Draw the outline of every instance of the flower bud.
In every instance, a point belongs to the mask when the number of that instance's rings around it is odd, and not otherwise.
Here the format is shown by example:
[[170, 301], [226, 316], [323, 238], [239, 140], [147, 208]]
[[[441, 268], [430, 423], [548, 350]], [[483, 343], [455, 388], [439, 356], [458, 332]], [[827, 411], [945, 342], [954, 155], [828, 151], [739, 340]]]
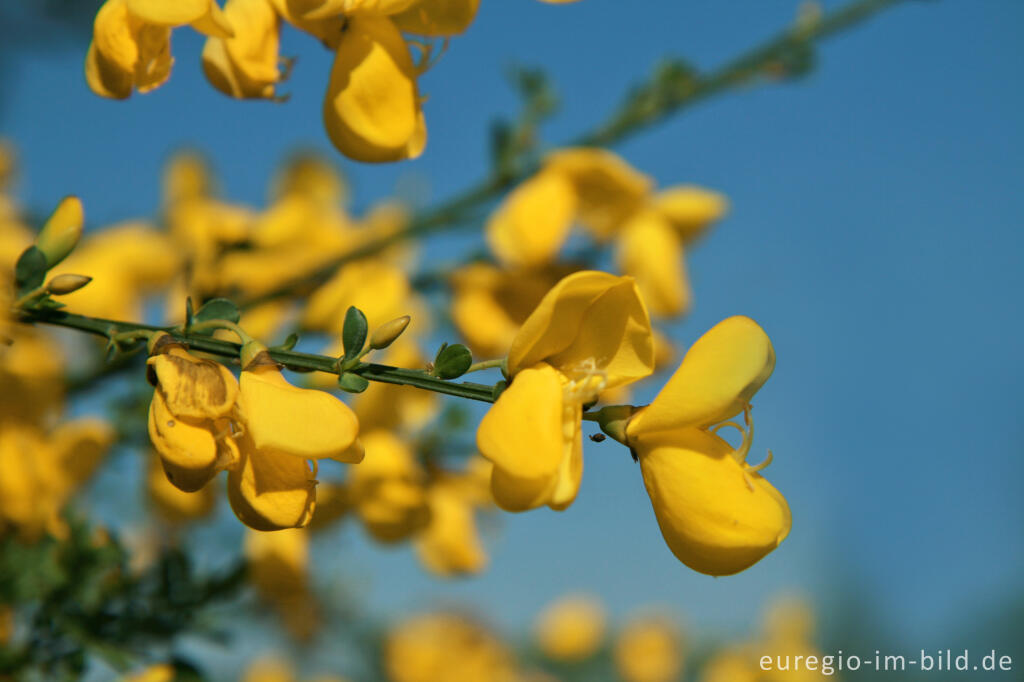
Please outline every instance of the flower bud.
[[45, 288], [50, 294], [59, 295], [69, 294], [80, 289], [92, 281], [92, 277], [76, 274], [63, 274], [52, 278]]
[[81, 202], [77, 197], [70, 196], [63, 198], [47, 221], [36, 240], [36, 245], [45, 255], [48, 267], [52, 268], [66, 257], [75, 248], [82, 233], [84, 221], [84, 214]]
[[405, 315], [394, 319], [382, 325], [375, 330], [370, 339], [370, 348], [377, 350], [386, 348], [392, 344], [405, 330], [408, 326], [411, 320], [411, 316]]

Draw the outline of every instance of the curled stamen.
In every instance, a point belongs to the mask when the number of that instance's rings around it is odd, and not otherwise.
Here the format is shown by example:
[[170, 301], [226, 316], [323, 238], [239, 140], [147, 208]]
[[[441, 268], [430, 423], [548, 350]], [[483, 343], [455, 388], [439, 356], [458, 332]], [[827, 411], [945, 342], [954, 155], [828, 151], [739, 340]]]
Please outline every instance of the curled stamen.
[[747, 469], [748, 472], [755, 473], [760, 471], [764, 469], [772, 463], [773, 459], [773, 452], [769, 449], [766, 457], [761, 463], [755, 466], [749, 466]]
[[724, 427], [732, 427], [736, 429], [743, 437], [746, 432], [744, 428], [735, 422], [730, 421], [728, 422], [723, 422], [713, 427], [710, 432], [717, 435], [718, 431]]

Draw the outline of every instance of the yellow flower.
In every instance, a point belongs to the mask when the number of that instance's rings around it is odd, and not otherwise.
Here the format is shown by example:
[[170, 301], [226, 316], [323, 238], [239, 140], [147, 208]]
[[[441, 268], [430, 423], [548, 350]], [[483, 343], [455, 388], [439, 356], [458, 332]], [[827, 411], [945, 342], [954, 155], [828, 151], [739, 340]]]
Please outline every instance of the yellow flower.
[[384, 651], [384, 657], [388, 678], [396, 682], [505, 682], [518, 678], [511, 652], [496, 636], [483, 626], [455, 614], [434, 613], [415, 616], [397, 625], [386, 637]]
[[647, 176], [639, 172], [615, 154], [606, 150], [594, 148], [568, 148], [553, 153], [545, 159], [544, 169], [564, 176], [572, 183], [579, 202], [579, 221], [599, 239], [610, 238], [626, 219], [644, 203], [653, 186], [653, 181]]
[[95, 94], [109, 98], [125, 99], [136, 89], [144, 93], [161, 86], [170, 75], [173, 59], [170, 53], [170, 27], [149, 23], [129, 12], [127, 0], [107, 0], [97, 13], [94, 24], [94, 34], [86, 58], [85, 73], [88, 84]]
[[357, 161], [378, 162], [415, 158], [421, 154], [426, 144], [426, 128], [416, 81], [418, 75], [408, 48], [397, 27], [389, 18], [358, 14], [350, 18], [337, 49], [323, 108], [324, 124], [330, 140], [340, 152]]
[[677, 626], [670, 620], [660, 617], [639, 617], [627, 624], [615, 642], [614, 651], [614, 660], [619, 674], [625, 682], [670, 682], [678, 678], [682, 668], [682, 635]]
[[479, 539], [474, 518], [475, 507], [487, 505], [491, 502], [489, 493], [490, 463], [475, 456], [467, 465], [466, 472], [459, 474], [443, 473], [431, 483], [427, 494], [430, 516], [429, 524], [416, 538], [417, 554], [425, 567], [437, 575], [450, 576], [478, 573], [486, 567], [488, 559]]
[[583, 406], [595, 400], [603, 390], [623, 385], [649, 375], [653, 369], [653, 344], [649, 318], [632, 280], [594, 271], [581, 271], [564, 278], [545, 297], [523, 325], [512, 346], [507, 359], [507, 371], [513, 380], [484, 417], [477, 432], [477, 445], [482, 454], [493, 462], [492, 491], [499, 506], [509, 511], [522, 511], [546, 504], [554, 509], [565, 509], [575, 499], [582, 475], [582, 441], [580, 423]]
[[580, 595], [563, 598], [550, 605], [541, 613], [535, 626], [535, 638], [541, 650], [550, 658], [561, 661], [581, 661], [595, 654], [602, 644], [606, 633], [606, 614], [600, 603], [592, 597]]
[[86, 237], [70, 256], [51, 272], [53, 276], [64, 274], [79, 274], [94, 277], [88, 286], [60, 298], [75, 313], [110, 319], [133, 320], [142, 318], [142, 295], [165, 288], [178, 271], [181, 262], [179, 252], [171, 239], [148, 224], [137, 222], [124, 222]]
[[229, 419], [238, 396], [238, 383], [228, 369], [215, 362], [198, 358], [187, 353], [181, 345], [169, 341], [170, 337], [162, 336], [153, 345], [155, 354], [147, 360], [147, 376], [155, 388], [149, 412], [149, 436], [159, 455], [168, 479], [182, 491], [193, 492], [203, 487], [221, 470], [238, 466], [240, 455], [233, 436]]
[[[643, 476], [662, 534], [673, 553], [689, 568], [712, 575], [728, 575], [746, 569], [776, 547], [787, 535], [792, 521], [786, 500], [758, 473], [771, 459], [755, 467], [746, 462], [754, 432], [749, 419], [749, 401], [771, 374], [776, 357], [767, 334], [751, 319], [737, 315], [720, 323], [703, 335], [687, 353], [680, 367], [650, 405], [637, 412], [628, 422], [625, 436], [639, 459]], [[735, 448], [707, 428], [743, 411], [749, 428], [725, 421], [743, 433], [743, 445]]]
[[408, 538], [423, 529], [431, 520], [425, 486], [425, 474], [415, 460], [412, 453], [404, 443], [390, 432], [377, 429], [360, 437], [365, 450], [365, 458], [358, 467], [354, 467], [349, 471], [348, 488], [351, 500], [367, 532], [379, 542], [392, 543]]
[[726, 201], [721, 195], [694, 186], [677, 186], [653, 195], [653, 182], [611, 152], [588, 148], [570, 148], [548, 155], [538, 173], [509, 193], [488, 222], [486, 235], [490, 250], [503, 265], [536, 267], [552, 262], [567, 239], [573, 222], [580, 222], [598, 242], [618, 237], [618, 263], [623, 272], [636, 278], [638, 287], [653, 314], [669, 316], [686, 312], [690, 303], [690, 291], [683, 258], [683, 248], [726, 211]]
[[241, 423], [242, 432], [237, 439], [241, 458], [239, 465], [229, 472], [228, 483], [229, 502], [239, 519], [252, 528], [265, 531], [304, 526], [309, 523], [315, 504], [315, 473], [309, 461], [326, 458], [352, 463], [362, 461], [363, 453], [357, 442], [358, 421], [348, 406], [327, 392], [295, 387], [286, 381], [277, 365], [269, 362], [264, 352], [255, 353], [255, 360], [245, 359], [246, 366], [241, 375], [236, 416]]
[[229, 38], [232, 34], [231, 22], [226, 18], [215, 0], [126, 0], [127, 9], [131, 14], [148, 23], [160, 26], [174, 27], [189, 24], [198, 31], [207, 35]]
[[399, 29], [405, 32], [434, 37], [451, 36], [464, 32], [472, 22], [476, 15], [480, 0], [419, 0], [406, 10], [392, 17]]
[[533, 267], [551, 261], [567, 238], [576, 208], [576, 197], [573, 186], [563, 174], [556, 172], [542, 172], [527, 180], [512, 191], [490, 218], [486, 227], [486, 235], [489, 247], [503, 264], [514, 267]]
[[62, 424], [50, 434], [44, 434], [37, 426], [15, 421], [5, 423], [0, 430], [0, 526], [12, 525], [24, 539], [36, 540], [45, 532], [63, 538], [68, 528], [59, 514], [76, 490], [92, 475], [113, 439], [113, 430], [107, 423], [94, 419], [83, 419]]
[[206, 486], [195, 492], [185, 492], [170, 482], [158, 458], [150, 457], [146, 470], [146, 486], [149, 502], [161, 519], [172, 524], [187, 523], [208, 516], [213, 510], [216, 502], [215, 489], [211, 486]]
[[211, 37], [207, 39], [202, 54], [203, 70], [211, 84], [225, 94], [237, 98], [263, 98], [270, 99], [275, 97], [275, 85], [283, 78], [279, 68], [279, 20], [269, 0], [228, 0], [224, 8], [224, 15], [234, 30], [234, 36], [229, 38]]
[[369, 327], [373, 329], [391, 320], [408, 313], [413, 292], [406, 273], [401, 267], [377, 259], [348, 263], [332, 278], [311, 295], [302, 317], [303, 327], [341, 335], [346, 311], [349, 306], [355, 306], [365, 313]]
[[485, 263], [473, 263], [463, 267], [452, 274], [451, 281], [453, 291], [451, 307], [452, 320], [474, 354], [485, 357], [503, 356], [507, 353], [520, 327], [552, 287], [563, 277], [572, 271], [572, 267], [548, 266], [538, 269], [503, 270]]

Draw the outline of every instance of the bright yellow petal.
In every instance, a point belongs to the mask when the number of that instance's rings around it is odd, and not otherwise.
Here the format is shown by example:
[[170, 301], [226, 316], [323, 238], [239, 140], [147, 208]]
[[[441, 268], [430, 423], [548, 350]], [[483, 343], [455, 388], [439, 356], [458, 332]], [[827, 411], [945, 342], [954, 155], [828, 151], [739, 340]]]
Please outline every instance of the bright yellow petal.
[[146, 361], [151, 381], [162, 395], [169, 412], [175, 416], [196, 419], [212, 419], [225, 416], [232, 410], [238, 397], [238, 383], [227, 368], [216, 362], [192, 356], [182, 349], [175, 347], [164, 353], [152, 356]]
[[684, 243], [689, 243], [701, 235], [710, 224], [722, 218], [728, 210], [728, 202], [724, 195], [700, 187], [683, 185], [669, 188], [655, 195], [650, 202], [651, 208], [662, 215], [678, 232]]
[[126, 5], [129, 12], [135, 16], [147, 22], [164, 26], [177, 26], [188, 24], [201, 18], [207, 13], [213, 0], [126, 0]]
[[223, 12], [234, 29], [234, 36], [228, 39], [208, 38], [203, 50], [203, 67], [207, 77], [213, 85], [226, 94], [238, 98], [271, 98], [275, 96], [275, 84], [280, 80], [279, 61], [279, 20], [268, 0], [229, 0]]
[[379, 542], [391, 543], [405, 540], [425, 527], [431, 518], [424, 483], [424, 473], [407, 445], [393, 434], [383, 430], [376, 430], [362, 437], [366, 453], [365, 459], [359, 465], [349, 469], [348, 488], [358, 514], [368, 533]]
[[151, 442], [159, 454], [168, 478], [177, 488], [187, 492], [199, 490], [221, 470], [233, 464], [235, 457], [232, 451], [234, 444], [229, 435], [218, 439], [213, 430], [218, 427], [211, 421], [176, 416], [170, 412], [161, 392], [155, 390], [149, 413], [148, 428]]
[[128, 71], [123, 71], [103, 56], [96, 48], [95, 43], [91, 43], [88, 50], [85, 65], [85, 74], [88, 86], [96, 95], [113, 99], [126, 99], [132, 94], [132, 73]]
[[571, 226], [576, 204], [572, 184], [560, 173], [542, 172], [523, 183], [512, 191], [491, 217], [486, 226], [486, 237], [491, 250], [503, 264], [513, 266], [536, 266], [553, 260], [566, 239]]
[[521, 371], [484, 416], [477, 431], [477, 445], [481, 453], [505, 473], [520, 479], [534, 480], [551, 478], [557, 474], [563, 452], [562, 414], [563, 410], [562, 381], [555, 369], [543, 363]]
[[621, 233], [618, 258], [621, 270], [626, 274], [634, 277], [644, 301], [653, 314], [664, 316], [677, 316], [687, 311], [690, 305], [691, 293], [686, 275], [681, 239], [663, 217], [652, 211], [642, 210], [628, 220]]
[[579, 221], [599, 239], [609, 238], [633, 212], [639, 208], [647, 198], [653, 186], [653, 180], [633, 168], [618, 156], [606, 150], [593, 148], [570, 148], [554, 152], [544, 161], [544, 169], [564, 175], [573, 183], [577, 194]]
[[239, 407], [248, 435], [258, 449], [306, 459], [339, 458], [346, 454], [356, 438], [359, 426], [355, 415], [347, 405], [334, 396], [323, 391], [300, 388], [289, 384], [276, 367], [259, 367], [241, 372]]
[[210, 514], [213, 510], [216, 501], [215, 488], [211, 486], [206, 486], [194, 492], [186, 492], [175, 486], [168, 478], [159, 458], [154, 456], [149, 458], [151, 463], [147, 466], [146, 487], [149, 501], [161, 518], [168, 522], [179, 523], [197, 520]]
[[450, 36], [463, 33], [472, 22], [476, 15], [480, 0], [421, 0], [408, 9], [392, 17], [399, 29], [405, 32], [435, 37]]
[[324, 124], [331, 142], [344, 154], [358, 161], [373, 162], [392, 161], [417, 156], [425, 139], [425, 127], [422, 122], [415, 70], [409, 50], [399, 31], [389, 19], [358, 15], [351, 18], [337, 50], [323, 107]]
[[733, 316], [719, 323], [701, 337], [688, 351], [680, 366], [651, 404], [630, 420], [628, 431], [629, 437], [688, 426], [708, 426], [738, 414], [770, 376], [775, 366], [775, 355], [770, 339], [757, 323], [745, 316]]
[[247, 436], [240, 438], [241, 460], [240, 466], [229, 472], [227, 487], [230, 504], [237, 517], [248, 526], [256, 530], [268, 531], [307, 526], [312, 517], [315, 505], [316, 483], [307, 461], [297, 457], [257, 450]]
[[730, 575], [746, 569], [774, 549], [788, 534], [791, 523], [789, 507], [780, 493], [758, 474], [749, 472], [732, 456], [733, 448], [724, 440], [699, 429], [684, 428], [642, 436], [633, 444], [639, 456], [644, 481], [664, 539], [678, 559], [694, 570], [711, 575]]
[[649, 317], [632, 279], [595, 271], [581, 271], [565, 277], [548, 293], [523, 325], [512, 345], [508, 357], [508, 370], [513, 375], [521, 369], [543, 361], [549, 362], [574, 381], [589, 371], [605, 372], [605, 389], [618, 386], [649, 375], [653, 370], [653, 344]]
[[429, 499], [431, 521], [427, 527], [416, 539], [416, 550], [421, 561], [427, 569], [440, 576], [473, 574], [482, 571], [487, 563], [487, 556], [483, 549], [476, 528], [472, 506], [450, 486], [443, 483], [430, 488]]
[[[229, 17], [226, 11], [222, 10], [215, 0], [211, 0], [207, 11], [199, 18], [191, 22], [192, 28], [205, 35], [215, 38], [228, 39], [234, 37], [235, 29], [233, 21], [234, 17]], [[265, 4], [268, 0], [262, 0]]]

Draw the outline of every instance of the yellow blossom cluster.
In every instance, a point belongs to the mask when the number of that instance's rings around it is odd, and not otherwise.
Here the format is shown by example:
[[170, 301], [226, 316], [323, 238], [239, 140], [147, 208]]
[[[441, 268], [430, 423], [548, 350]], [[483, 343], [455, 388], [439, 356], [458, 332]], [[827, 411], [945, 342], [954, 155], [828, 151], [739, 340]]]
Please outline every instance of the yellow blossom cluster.
[[538, 172], [511, 191], [486, 224], [486, 239], [497, 260], [507, 268], [534, 269], [550, 265], [566, 242], [573, 224], [580, 223], [598, 243], [616, 239], [617, 262], [622, 272], [635, 278], [639, 289], [652, 314], [660, 316], [675, 316], [687, 311], [692, 300], [683, 257], [684, 248], [702, 235], [709, 225], [723, 216], [728, 204], [722, 195], [696, 186], [680, 185], [655, 193], [653, 180], [607, 150], [591, 148], [570, 148], [554, 152], [545, 159]]
[[212, 86], [230, 97], [245, 99], [284, 99], [277, 91], [290, 72], [291, 60], [280, 56], [280, 30], [283, 22], [319, 40], [334, 56], [323, 105], [323, 123], [328, 136], [338, 150], [352, 159], [367, 162], [395, 161], [420, 156], [426, 144], [427, 134], [418, 79], [432, 64], [435, 49], [426, 41], [463, 34], [476, 16], [480, 0], [227, 0], [221, 8], [217, 0], [106, 0], [95, 16], [92, 41], [85, 62], [85, 77], [92, 91], [103, 97], [125, 99], [135, 91], [146, 94], [168, 80], [174, 61], [171, 51], [172, 29], [188, 25], [207, 37], [202, 56], [203, 71]]
[[[13, 532], [27, 540], [36, 540], [46, 533], [59, 537], [66, 537], [67, 527], [61, 513], [73, 495], [93, 474], [114, 439], [114, 428], [100, 419], [86, 417], [62, 422], [65, 399], [64, 373], [65, 369], [64, 351], [50, 336], [34, 328], [10, 324], [9, 311], [17, 296], [10, 286], [17, 256], [33, 242], [33, 233], [25, 223], [17, 204], [7, 191], [16, 166], [11, 146], [0, 143], [0, 316], [0, 486], [0, 533]], [[48, 256], [60, 260], [70, 249], [68, 238], [76, 239], [82, 228], [81, 206], [75, 199], [64, 199], [45, 224], [38, 242]]]

